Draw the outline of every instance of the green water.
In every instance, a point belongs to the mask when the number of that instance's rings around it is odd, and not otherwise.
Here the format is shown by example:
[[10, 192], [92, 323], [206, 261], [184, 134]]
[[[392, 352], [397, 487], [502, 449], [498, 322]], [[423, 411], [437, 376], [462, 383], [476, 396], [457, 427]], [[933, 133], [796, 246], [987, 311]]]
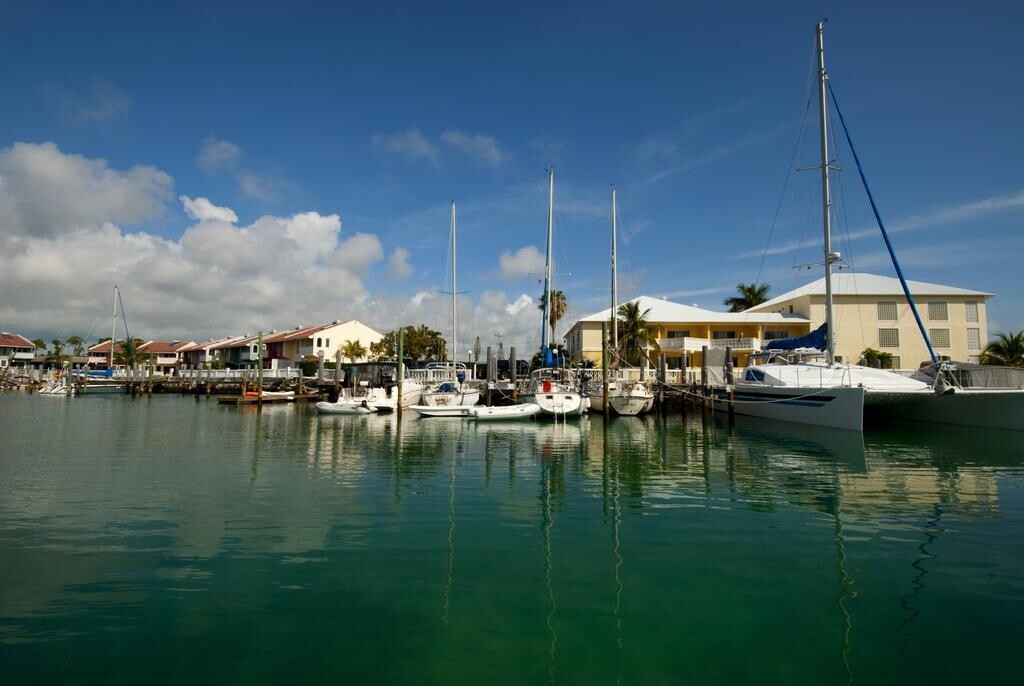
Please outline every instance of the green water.
[[1024, 442], [1018, 433], [903, 428], [856, 436], [738, 420], [736, 429], [691, 417], [597, 419], [489, 424], [395, 416], [318, 416], [307, 406], [267, 406], [262, 413], [190, 398], [60, 397], [0, 395], [0, 679], [3, 683], [132, 684], [197, 683], [678, 684], [1017, 683], [1024, 614]]

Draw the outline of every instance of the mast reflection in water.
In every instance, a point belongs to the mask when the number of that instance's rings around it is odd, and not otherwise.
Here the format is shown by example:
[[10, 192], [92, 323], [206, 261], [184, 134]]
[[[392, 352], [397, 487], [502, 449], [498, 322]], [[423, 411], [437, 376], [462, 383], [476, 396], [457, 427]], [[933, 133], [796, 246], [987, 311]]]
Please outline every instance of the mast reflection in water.
[[972, 680], [1005, 682], [1016, 675], [1017, 640], [1024, 634], [1024, 565], [1018, 551], [1024, 532], [1024, 454], [1013, 433], [891, 429], [862, 436], [737, 418], [736, 428], [698, 418], [658, 417], [474, 424], [463, 420], [421, 420], [408, 416], [319, 416], [301, 404], [254, 411], [177, 397], [72, 399], [0, 395], [0, 658], [6, 683], [55, 682], [308, 681], [550, 683], [754, 682], [821, 683]]

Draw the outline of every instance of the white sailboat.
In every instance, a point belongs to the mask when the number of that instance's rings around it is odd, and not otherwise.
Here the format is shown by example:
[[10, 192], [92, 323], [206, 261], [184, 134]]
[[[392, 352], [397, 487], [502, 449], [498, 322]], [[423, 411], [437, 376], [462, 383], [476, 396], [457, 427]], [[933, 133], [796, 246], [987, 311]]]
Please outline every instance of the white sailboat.
[[[927, 384], [891, 372], [854, 365], [837, 363], [834, 359], [832, 278], [832, 266], [841, 256], [831, 248], [831, 220], [830, 167], [826, 89], [827, 73], [825, 69], [823, 43], [823, 24], [819, 23], [816, 30], [817, 42], [823, 220], [825, 291], [824, 359], [811, 359], [822, 356], [818, 350], [775, 350], [752, 356], [732, 388], [735, 413], [786, 421], [860, 431], [863, 427], [864, 403], [894, 395], [910, 394], [922, 397], [931, 392]], [[716, 406], [724, 410], [729, 404], [729, 389], [719, 389], [715, 395]]]
[[554, 168], [548, 170], [549, 174], [549, 189], [547, 225], [545, 275], [544, 282], [544, 306], [542, 312], [542, 343], [543, 367], [532, 372], [521, 395], [524, 403], [534, 403], [540, 407], [540, 415], [555, 416], [579, 416], [586, 412], [590, 400], [581, 394], [576, 376], [571, 370], [553, 366], [554, 362], [548, 345], [549, 313], [552, 296], [552, 255], [554, 180]]
[[[633, 416], [652, 410], [654, 403], [654, 393], [641, 382], [630, 382], [616, 377], [611, 370], [604, 370], [608, 401], [610, 408], [616, 415]], [[613, 186], [611, 193], [611, 306], [612, 328], [612, 349], [614, 354], [618, 355], [618, 314], [617, 291], [617, 201], [616, 190]], [[592, 410], [599, 413], [604, 413], [605, 388], [601, 385], [588, 395]]]
[[458, 348], [457, 342], [458, 334], [457, 286], [456, 273], [456, 204], [454, 199], [451, 203], [450, 218], [450, 230], [452, 271], [451, 275], [452, 315], [452, 343], [450, 367], [444, 371], [450, 371], [442, 381], [433, 387], [423, 391], [421, 398], [422, 406], [471, 406], [478, 403], [481, 395], [479, 389], [465, 385], [467, 371], [464, 365], [459, 364], [456, 360]]
[[[115, 378], [114, 355], [116, 344], [116, 328], [118, 316], [119, 288], [114, 283], [113, 294], [112, 335], [110, 341], [108, 369], [94, 372], [86, 370], [83, 376], [76, 383], [79, 390], [86, 395], [121, 393], [127, 392], [127, 384], [122, 380]], [[127, 338], [127, 327], [126, 330], [126, 350], [130, 342]]]

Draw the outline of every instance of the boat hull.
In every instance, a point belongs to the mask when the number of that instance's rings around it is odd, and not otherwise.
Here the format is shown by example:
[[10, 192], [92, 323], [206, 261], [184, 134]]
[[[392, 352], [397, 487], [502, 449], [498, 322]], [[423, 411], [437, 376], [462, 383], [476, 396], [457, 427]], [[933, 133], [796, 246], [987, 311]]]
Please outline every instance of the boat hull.
[[420, 403], [425, 406], [472, 406], [479, 402], [481, 395], [479, 390], [473, 389], [451, 392], [438, 391], [434, 392], [422, 392]]
[[865, 402], [865, 416], [868, 421], [909, 421], [1024, 431], [1024, 389], [957, 389], [952, 392], [940, 395], [930, 391], [911, 393], [868, 393]]
[[532, 403], [540, 406], [539, 414], [550, 416], [578, 416], [583, 414], [591, 403], [584, 403], [584, 398], [578, 392], [553, 389], [549, 392], [542, 392], [523, 396], [523, 400], [527, 403]]
[[316, 402], [316, 408], [319, 413], [330, 414], [357, 415], [364, 415], [372, 413], [376, 409], [369, 406], [365, 406], [360, 402], [345, 401], [347, 402], [337, 402], [333, 403], [327, 402]]
[[[865, 393], [863, 387], [783, 387], [737, 384], [734, 388], [734, 410], [736, 414], [760, 417], [767, 419], [856, 431], [863, 430], [864, 403]], [[728, 411], [729, 397], [727, 389], [716, 389], [713, 399], [716, 410]]]
[[422, 405], [414, 405], [409, 408], [417, 413], [422, 417], [453, 418], [462, 418], [470, 416], [471, 405], [430, 405], [424, 404]]
[[520, 404], [505, 406], [476, 406], [468, 408], [470, 418], [478, 420], [504, 420], [527, 419], [541, 412], [541, 407], [535, 403], [522, 403]]

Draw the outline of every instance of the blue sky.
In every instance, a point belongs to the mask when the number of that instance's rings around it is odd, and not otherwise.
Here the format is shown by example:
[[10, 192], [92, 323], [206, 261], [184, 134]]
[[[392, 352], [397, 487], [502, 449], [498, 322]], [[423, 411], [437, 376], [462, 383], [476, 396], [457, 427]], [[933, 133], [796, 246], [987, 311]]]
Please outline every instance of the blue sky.
[[[120, 282], [134, 335], [201, 338], [355, 317], [381, 329], [421, 321], [447, 329], [448, 202], [459, 208], [460, 338], [534, 346], [540, 335], [536, 276], [544, 245], [547, 165], [556, 166], [556, 286], [568, 293], [569, 321], [608, 306], [609, 184], [619, 188], [621, 297], [649, 294], [718, 309], [737, 283], [761, 278], [776, 295], [819, 275], [792, 267], [821, 260], [817, 176], [791, 169], [816, 163], [818, 126], [812, 111], [795, 166], [791, 163], [807, 101], [815, 22], [825, 15], [828, 70], [908, 277], [991, 292], [990, 330], [1024, 329], [1024, 295], [1016, 277], [1024, 245], [1024, 179], [1020, 125], [1023, 9], [1012, 3], [647, 3], [628, 8], [620, 3], [374, 3], [4, 3], [0, 4], [0, 70], [5, 88], [0, 115], [0, 243], [0, 326], [33, 337], [93, 333], [114, 281]], [[836, 243], [855, 269], [891, 275], [847, 150], [838, 150]]]

